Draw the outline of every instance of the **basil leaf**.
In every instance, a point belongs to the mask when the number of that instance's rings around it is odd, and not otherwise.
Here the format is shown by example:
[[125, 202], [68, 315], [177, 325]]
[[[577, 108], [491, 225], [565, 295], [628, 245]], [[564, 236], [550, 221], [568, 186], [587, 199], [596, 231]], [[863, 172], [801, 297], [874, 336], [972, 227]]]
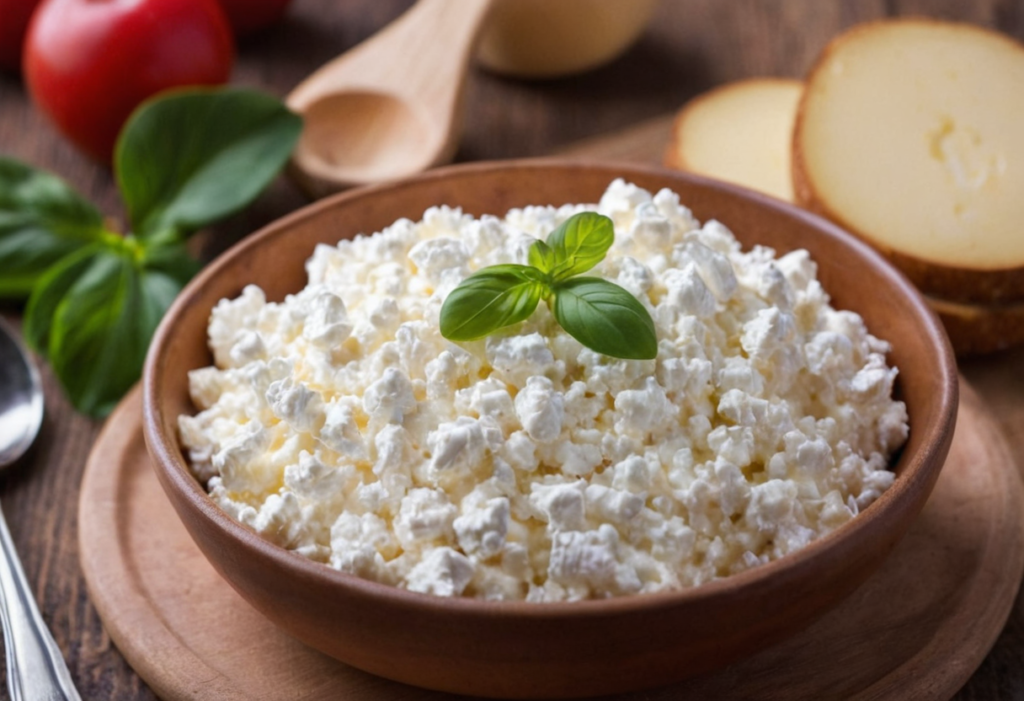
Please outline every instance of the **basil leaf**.
[[545, 290], [545, 285], [539, 280], [540, 272], [528, 266], [508, 264], [492, 266], [481, 270], [462, 281], [446, 298], [440, 313], [440, 331], [445, 338], [455, 341], [473, 340], [484, 336], [498, 329], [524, 320], [532, 314]]
[[603, 354], [623, 359], [651, 359], [656, 357], [658, 348], [654, 322], [645, 308], [634, 296], [620, 286], [599, 278], [582, 277], [571, 279], [554, 287], [553, 294], [552, 311], [559, 324], [571, 335], [586, 347]]
[[103, 237], [103, 222], [100, 213], [59, 178], [11, 159], [0, 158], [0, 273], [0, 298], [23, 298], [29, 295], [33, 287], [51, 265], [70, 253]]
[[[159, 322], [187, 279], [184, 246], [180, 246], [160, 251], [160, 258], [152, 261], [161, 267], [144, 267], [128, 246], [106, 248], [97, 252], [81, 266], [69, 266], [67, 275], [53, 280], [53, 287], [39, 291], [40, 300], [45, 296], [50, 307], [54, 298], [60, 298], [52, 315], [52, 323], [47, 340], [46, 354], [54, 371], [76, 409], [92, 416], [102, 416], [108, 413], [139, 378], [150, 341]], [[75, 279], [68, 285], [67, 277], [75, 274]]]
[[57, 306], [52, 325], [47, 353], [51, 366], [72, 403], [80, 412], [95, 416], [105, 414], [134, 380], [133, 361], [140, 353], [140, 342], [133, 328], [143, 316], [135, 303], [140, 296], [133, 263], [127, 256], [104, 250], [68, 290]]
[[165, 234], [169, 229], [185, 235], [243, 208], [270, 183], [287, 160], [301, 132], [302, 120], [275, 98], [258, 92], [238, 89], [192, 89], [149, 100], [133, 113], [118, 139], [115, 151], [115, 172], [136, 235], [143, 239]]
[[554, 280], [557, 282], [590, 270], [604, 258], [614, 241], [614, 224], [608, 217], [592, 212], [582, 212], [571, 217], [556, 229], [548, 236], [547, 245], [553, 250], [557, 263], [550, 271]]
[[550, 273], [554, 269], [558, 262], [554, 250], [543, 241], [537, 240], [531, 245], [528, 255], [528, 260], [529, 264], [544, 273]]
[[93, 244], [82, 248], [62, 259], [42, 276], [33, 290], [26, 307], [23, 329], [24, 336], [28, 346], [41, 355], [46, 356], [48, 352], [51, 327], [56, 310], [65, 296], [78, 280], [91, 266], [94, 260], [103, 250], [103, 245]]

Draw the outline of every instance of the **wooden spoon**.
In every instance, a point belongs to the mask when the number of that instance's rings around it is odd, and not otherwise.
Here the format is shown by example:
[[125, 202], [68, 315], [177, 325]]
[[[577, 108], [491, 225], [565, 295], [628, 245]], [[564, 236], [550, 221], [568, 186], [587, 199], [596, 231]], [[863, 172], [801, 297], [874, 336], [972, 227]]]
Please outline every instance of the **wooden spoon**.
[[289, 107], [304, 116], [305, 126], [291, 163], [292, 174], [308, 194], [317, 197], [352, 186], [401, 178], [451, 160], [456, 148], [461, 124], [461, 103], [468, 65], [480, 29], [493, 0], [420, 0], [408, 11], [371, 38], [319, 69], [294, 89], [286, 100]]

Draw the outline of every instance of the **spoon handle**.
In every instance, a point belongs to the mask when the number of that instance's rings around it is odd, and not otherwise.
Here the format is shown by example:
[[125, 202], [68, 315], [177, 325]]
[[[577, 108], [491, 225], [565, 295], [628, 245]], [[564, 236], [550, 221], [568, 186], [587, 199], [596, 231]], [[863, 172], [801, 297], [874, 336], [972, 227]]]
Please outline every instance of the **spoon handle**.
[[75, 687], [61, 653], [40, 615], [12, 542], [6, 522], [0, 510], [0, 610], [5, 644], [8, 688], [12, 701], [81, 701]]
[[414, 102], [433, 118], [440, 117], [456, 103], [464, 85], [468, 64], [482, 25], [492, 8], [494, 0], [418, 0], [411, 8], [372, 37], [324, 65], [299, 84], [285, 99], [290, 109], [303, 112], [323, 97], [342, 92], [381, 92]]

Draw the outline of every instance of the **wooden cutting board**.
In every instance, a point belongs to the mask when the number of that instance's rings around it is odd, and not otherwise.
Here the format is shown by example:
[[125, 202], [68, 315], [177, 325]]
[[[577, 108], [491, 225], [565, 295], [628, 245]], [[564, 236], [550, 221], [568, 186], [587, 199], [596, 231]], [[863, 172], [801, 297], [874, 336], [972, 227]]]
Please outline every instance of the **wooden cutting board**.
[[[1005, 439], [978, 395], [965, 382], [953, 446], [938, 483], [922, 515], [879, 572], [842, 604], [800, 635], [709, 677], [654, 691], [622, 696], [632, 701], [681, 701], [702, 699], [947, 698], [975, 671], [998, 635], [1013, 604], [1024, 564], [1024, 490]], [[162, 698], [215, 700], [326, 699], [437, 701], [460, 698], [397, 684], [350, 668], [293, 640], [256, 612], [223, 581], [195, 546], [163, 494], [147, 456], [141, 430], [141, 392], [136, 389], [110, 418], [90, 457], [83, 482], [79, 515], [80, 557], [91, 596], [112, 639], [136, 671]]]
[[[1024, 489], [1016, 467], [1024, 459], [1024, 383], [1024, 351], [960, 367], [983, 394], [964, 384], [956, 436], [945, 468], [923, 514], [880, 571], [843, 604], [800, 635], [707, 678], [664, 689], [620, 697], [632, 701], [671, 701], [691, 699], [945, 698], [954, 694], [981, 662], [1001, 631], [1014, 603], [1024, 563]], [[80, 556], [90, 594], [113, 640], [135, 670], [163, 699], [258, 699], [438, 700], [460, 698], [393, 683], [343, 665], [287, 637], [247, 605], [213, 570], [189, 537], [164, 496], [149, 463], [141, 433], [139, 392], [134, 392], [114, 413], [92, 451], [83, 482], [79, 514]], [[672, 121], [663, 117], [620, 133], [573, 146], [560, 155], [647, 162], [659, 161]]]

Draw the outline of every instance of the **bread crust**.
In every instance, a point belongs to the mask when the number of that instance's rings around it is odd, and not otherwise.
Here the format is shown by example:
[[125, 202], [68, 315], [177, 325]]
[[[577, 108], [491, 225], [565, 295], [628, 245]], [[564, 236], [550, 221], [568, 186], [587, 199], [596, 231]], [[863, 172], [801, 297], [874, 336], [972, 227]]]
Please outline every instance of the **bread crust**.
[[931, 298], [926, 296], [925, 300], [940, 318], [948, 334], [955, 353], [959, 356], [981, 355], [1003, 350], [1010, 347], [1024, 344], [1024, 303], [1000, 305], [974, 305]]
[[[836, 37], [827, 45], [808, 73], [805, 90], [798, 104], [792, 147], [792, 173], [795, 201], [799, 205], [831, 220], [867, 242], [884, 255], [927, 295], [946, 300], [971, 304], [1005, 304], [1024, 300], [1024, 264], [992, 269], [953, 266], [925, 259], [896, 250], [885, 241], [859, 229], [834, 210], [825, 194], [816, 189], [808, 169], [801, 138], [806, 122], [807, 105], [812, 93], [811, 86], [824, 75], [835, 54], [847, 44], [864, 34], [895, 25], [909, 25], [954, 28], [958, 31], [975, 32], [1000, 41], [1012, 47], [1024, 56], [1024, 46], [1003, 34], [974, 25], [949, 22], [928, 18], [905, 18], [873, 21], [858, 25]], [[1024, 225], [1020, 234], [1024, 237]]]

